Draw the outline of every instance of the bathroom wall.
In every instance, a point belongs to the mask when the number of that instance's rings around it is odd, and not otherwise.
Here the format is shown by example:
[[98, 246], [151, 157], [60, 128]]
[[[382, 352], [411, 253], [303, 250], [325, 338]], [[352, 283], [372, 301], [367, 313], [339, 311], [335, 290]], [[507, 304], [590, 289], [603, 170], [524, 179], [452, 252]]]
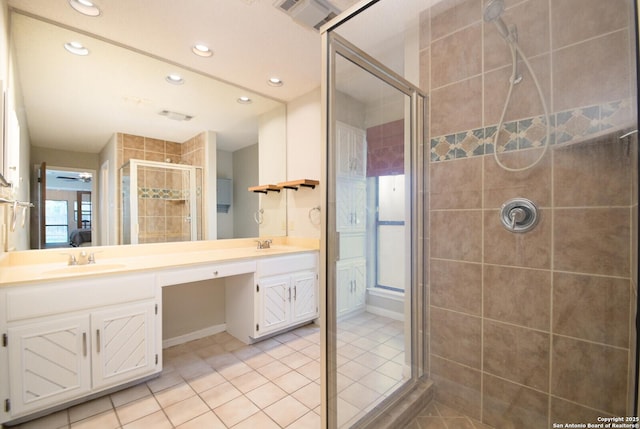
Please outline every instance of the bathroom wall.
[[[308, 179], [320, 180], [321, 174], [321, 116], [320, 90], [316, 89], [293, 100], [287, 106], [287, 180]], [[321, 183], [315, 189], [301, 188], [297, 191], [287, 190], [287, 213], [288, 237], [320, 238], [320, 227], [321, 217], [319, 211], [312, 208], [320, 206], [322, 194], [320, 190], [325, 184]]]
[[[636, 140], [618, 139], [625, 129], [636, 128], [634, 34], [630, 1], [568, 0], [507, 0], [503, 20], [517, 26], [519, 43], [534, 68], [551, 112], [551, 146], [537, 166], [518, 173], [503, 171], [493, 158], [493, 138], [506, 96], [511, 69], [509, 51], [493, 25], [482, 22], [482, 0], [443, 1], [420, 15], [420, 85], [429, 95], [428, 185], [429, 193], [429, 373], [437, 385], [437, 400], [495, 427], [546, 428], [553, 423], [587, 422], [604, 415], [632, 415], [631, 394], [634, 378], [636, 260], [637, 192]], [[511, 167], [523, 167], [537, 160], [546, 140], [544, 115], [533, 81], [522, 63], [518, 64], [525, 79], [514, 88], [498, 150], [500, 161]], [[540, 222], [532, 232], [517, 234], [503, 229], [498, 216], [501, 205], [512, 197], [528, 197], [540, 207]]]

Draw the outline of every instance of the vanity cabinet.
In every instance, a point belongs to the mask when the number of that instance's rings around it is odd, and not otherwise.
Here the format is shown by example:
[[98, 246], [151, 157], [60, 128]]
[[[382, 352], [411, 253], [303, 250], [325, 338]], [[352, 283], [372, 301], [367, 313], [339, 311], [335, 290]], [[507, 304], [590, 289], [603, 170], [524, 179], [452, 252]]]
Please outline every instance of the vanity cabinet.
[[258, 260], [255, 278], [255, 283], [251, 289], [227, 282], [225, 291], [227, 328], [228, 332], [245, 343], [251, 343], [259, 339], [313, 320], [318, 317], [318, 252], [312, 252], [288, 256], [263, 257]]
[[161, 322], [156, 295], [155, 275], [118, 275], [90, 280], [80, 280], [2, 290], [2, 300], [7, 302], [7, 319], [2, 321], [6, 328], [6, 371], [9, 375], [9, 391], [4, 403], [12, 419], [61, 404], [148, 376], [161, 370]]

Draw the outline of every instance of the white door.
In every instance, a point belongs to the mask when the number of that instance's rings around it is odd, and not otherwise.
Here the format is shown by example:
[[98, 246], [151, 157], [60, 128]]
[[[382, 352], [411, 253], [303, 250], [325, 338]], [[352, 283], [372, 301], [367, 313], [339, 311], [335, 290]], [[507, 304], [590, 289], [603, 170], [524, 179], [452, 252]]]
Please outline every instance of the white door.
[[12, 416], [43, 408], [81, 396], [89, 392], [91, 385], [89, 339], [89, 316], [77, 316], [49, 322], [36, 323], [8, 329], [8, 341], [10, 376], [11, 408]]
[[269, 332], [277, 330], [288, 325], [290, 318], [291, 296], [290, 281], [289, 276], [274, 276], [260, 279], [258, 296], [260, 313], [257, 330], [259, 336]]
[[93, 369], [94, 388], [117, 384], [154, 371], [157, 361], [155, 339], [155, 303], [151, 302], [126, 306], [116, 309], [96, 312], [91, 314]]
[[293, 297], [292, 300], [292, 322], [307, 320], [310, 320], [317, 316], [316, 274], [315, 272], [307, 272], [303, 273], [297, 273], [292, 276]]

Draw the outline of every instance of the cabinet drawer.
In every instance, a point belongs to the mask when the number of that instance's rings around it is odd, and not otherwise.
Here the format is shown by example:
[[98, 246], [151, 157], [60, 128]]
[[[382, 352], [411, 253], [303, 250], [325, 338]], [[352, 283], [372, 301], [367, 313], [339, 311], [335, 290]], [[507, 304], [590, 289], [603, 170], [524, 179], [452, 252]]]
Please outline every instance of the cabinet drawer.
[[136, 301], [155, 297], [155, 278], [153, 274], [137, 274], [139, 275], [113, 276], [78, 280], [30, 287], [26, 286], [15, 290], [8, 291], [6, 295], [6, 307], [7, 321], [14, 321], [105, 306], [121, 303]]
[[318, 254], [315, 252], [288, 256], [265, 258], [259, 259], [257, 263], [257, 271], [259, 277], [271, 276], [275, 275], [292, 273], [292, 272], [308, 270], [317, 271], [318, 260]]
[[199, 281], [211, 279], [220, 278], [242, 274], [252, 273], [256, 271], [256, 261], [247, 261], [245, 262], [200, 265], [193, 267], [184, 267], [179, 269], [158, 273], [158, 282], [160, 286], [166, 286]]

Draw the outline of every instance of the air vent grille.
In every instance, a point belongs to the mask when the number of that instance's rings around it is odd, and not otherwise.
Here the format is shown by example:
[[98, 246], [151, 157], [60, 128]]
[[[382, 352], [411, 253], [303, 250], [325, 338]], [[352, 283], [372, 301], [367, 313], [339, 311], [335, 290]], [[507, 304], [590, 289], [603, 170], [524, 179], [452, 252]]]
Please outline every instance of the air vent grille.
[[279, 6], [282, 10], [287, 11], [288, 11], [297, 4], [298, 4], [300, 0], [284, 0]]

